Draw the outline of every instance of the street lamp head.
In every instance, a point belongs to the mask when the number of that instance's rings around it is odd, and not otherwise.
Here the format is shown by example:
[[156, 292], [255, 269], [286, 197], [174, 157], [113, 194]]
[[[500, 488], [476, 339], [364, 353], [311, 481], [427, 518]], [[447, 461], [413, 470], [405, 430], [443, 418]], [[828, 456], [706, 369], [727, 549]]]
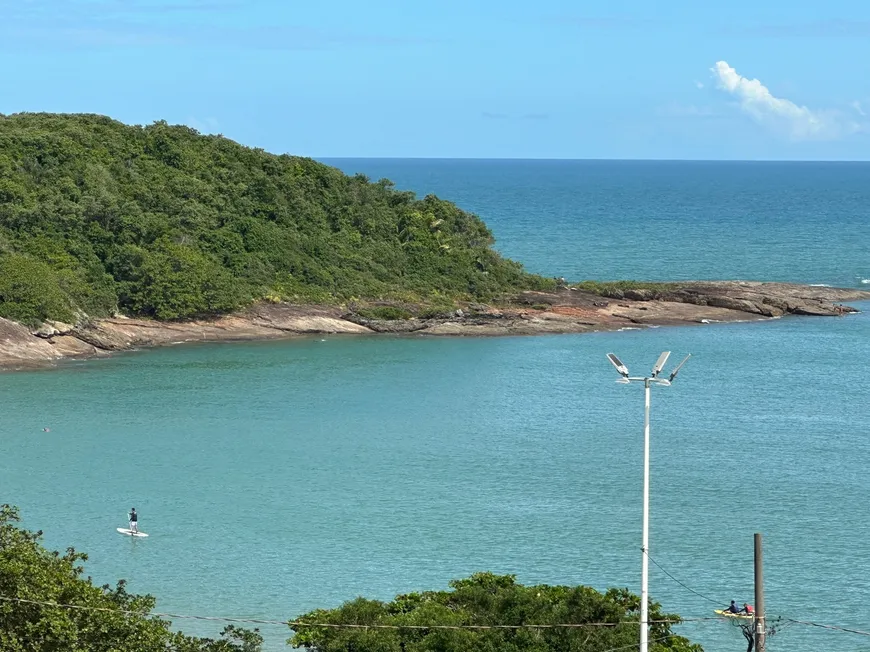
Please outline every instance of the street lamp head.
[[681, 368], [691, 356], [691, 354], [688, 354], [673, 370], [670, 374], [668, 380], [669, 382], [673, 382], [678, 373]]
[[670, 354], [670, 351], [666, 351], [661, 353], [652, 370], [652, 378], [656, 378], [663, 368]]
[[626, 366], [620, 361], [618, 357], [611, 353], [607, 353], [607, 357], [616, 369], [618, 373], [626, 379], [627, 379], [629, 374]]

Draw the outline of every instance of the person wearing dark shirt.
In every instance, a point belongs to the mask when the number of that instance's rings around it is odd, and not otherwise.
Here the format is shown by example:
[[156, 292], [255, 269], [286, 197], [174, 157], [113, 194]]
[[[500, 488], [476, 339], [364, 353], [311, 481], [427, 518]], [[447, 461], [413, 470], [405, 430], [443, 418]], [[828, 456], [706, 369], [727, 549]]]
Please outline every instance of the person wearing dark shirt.
[[734, 600], [732, 600], [729, 607], [725, 609], [725, 612], [728, 613], [735, 614], [739, 614], [741, 611]]
[[[132, 507], [129, 515], [130, 527], [130, 531], [138, 533], [138, 515], [136, 511], [135, 507]], [[733, 601], [732, 604], [733, 607]]]

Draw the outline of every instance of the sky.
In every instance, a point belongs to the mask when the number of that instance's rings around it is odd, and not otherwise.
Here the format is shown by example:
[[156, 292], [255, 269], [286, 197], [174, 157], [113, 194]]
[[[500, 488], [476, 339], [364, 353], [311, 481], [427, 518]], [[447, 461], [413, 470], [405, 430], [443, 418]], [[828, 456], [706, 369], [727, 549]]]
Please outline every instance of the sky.
[[33, 111], [100, 113], [134, 125], [166, 119], [271, 151], [317, 157], [364, 157], [870, 160], [870, 2], [855, 0], [731, 0], [724, 4], [684, 0], [364, 0], [0, 0], [0, 114]]

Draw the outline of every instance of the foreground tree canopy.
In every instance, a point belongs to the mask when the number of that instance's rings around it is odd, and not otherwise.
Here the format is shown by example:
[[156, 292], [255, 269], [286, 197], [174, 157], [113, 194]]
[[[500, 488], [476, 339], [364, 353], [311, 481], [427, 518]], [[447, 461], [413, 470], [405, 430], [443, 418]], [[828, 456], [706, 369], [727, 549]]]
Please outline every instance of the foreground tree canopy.
[[[18, 526], [18, 512], [7, 504], [0, 507], [0, 651], [9, 652], [259, 652], [262, 640], [258, 632], [231, 627], [226, 628], [220, 640], [192, 637], [170, 631], [168, 621], [148, 615], [155, 605], [154, 597], [128, 594], [122, 581], [115, 587], [96, 587], [84, 576], [80, 564], [87, 556], [70, 548], [63, 554], [46, 550], [40, 543], [41, 533], [30, 532]], [[72, 605], [78, 608], [48, 606], [34, 603], [48, 603]], [[19, 598], [30, 602], [17, 602]]]
[[[603, 594], [586, 586], [522, 586], [511, 576], [478, 573], [469, 578], [451, 582], [452, 591], [425, 592], [398, 596], [390, 603], [359, 598], [333, 610], [316, 610], [296, 620], [303, 623], [410, 626], [419, 625], [525, 625], [609, 623], [579, 628], [457, 629], [397, 629], [333, 628], [297, 625], [290, 644], [319, 652], [600, 652], [615, 649], [629, 649], [638, 643], [639, 598], [624, 589], [612, 589]], [[702, 652], [702, 647], [672, 633], [671, 624], [659, 622], [650, 627], [650, 652]], [[650, 620], [679, 621], [679, 616], [664, 613], [658, 603], [650, 604]]]
[[[481, 573], [451, 583], [452, 591], [435, 591], [397, 596], [391, 603], [359, 598], [332, 610], [315, 610], [294, 620], [295, 635], [287, 642], [295, 647], [324, 652], [602, 652], [637, 644], [639, 598], [626, 590], [611, 589], [604, 594], [586, 586], [522, 586], [512, 577]], [[155, 598], [127, 593], [123, 580], [115, 586], [94, 586], [79, 564], [88, 557], [70, 548], [63, 554], [49, 551], [41, 545], [41, 532], [31, 532], [21, 527], [17, 509], [3, 504], [0, 508], [0, 651], [18, 652], [260, 652], [263, 640], [257, 631], [228, 626], [219, 639], [198, 638], [171, 631], [169, 621], [152, 615]], [[664, 613], [658, 603], [650, 604], [650, 619], [655, 621], [650, 630], [650, 652], [703, 652], [701, 647], [673, 633], [671, 624], [680, 621], [678, 616]], [[593, 627], [547, 628], [441, 629], [435, 626], [547, 625], [596, 623]], [[378, 624], [398, 627], [393, 629], [371, 627]]]
[[494, 238], [481, 219], [433, 196], [417, 199], [413, 193], [397, 191], [387, 179], [372, 183], [362, 175], [351, 177], [313, 160], [248, 148], [220, 136], [204, 136], [189, 128], [159, 122], [146, 127], [128, 125], [97, 115], [19, 114], [0, 117], [0, 316], [30, 323], [48, 318], [71, 322], [84, 314], [101, 317], [117, 309], [129, 314], [169, 320], [231, 311], [259, 299], [329, 302], [358, 298], [400, 298], [436, 302], [461, 298], [485, 300], [509, 291], [547, 286], [548, 281], [524, 272], [520, 264], [501, 258], [491, 247]]

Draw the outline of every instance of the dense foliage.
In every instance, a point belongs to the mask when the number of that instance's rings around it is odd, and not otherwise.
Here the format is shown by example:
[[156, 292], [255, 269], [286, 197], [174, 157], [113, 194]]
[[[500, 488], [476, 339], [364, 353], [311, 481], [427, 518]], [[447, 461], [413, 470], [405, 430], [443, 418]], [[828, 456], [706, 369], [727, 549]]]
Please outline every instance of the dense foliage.
[[[468, 578], [451, 582], [452, 591], [425, 592], [398, 596], [391, 603], [359, 598], [332, 610], [316, 610], [296, 620], [305, 623], [412, 626], [417, 625], [507, 625], [609, 623], [613, 625], [571, 628], [473, 629], [411, 629], [335, 628], [295, 625], [296, 632], [289, 642], [295, 647], [304, 647], [316, 652], [596, 652], [635, 647], [639, 639], [638, 618], [639, 598], [626, 590], [612, 589], [603, 594], [586, 586], [522, 586], [513, 577], [480, 573]], [[650, 652], [702, 652], [702, 647], [674, 634], [669, 623], [655, 623], [650, 628]], [[653, 603], [650, 607], [650, 620], [678, 621], [678, 616], [663, 613], [660, 605]]]
[[248, 148], [220, 136], [204, 136], [189, 128], [160, 122], [144, 127], [126, 125], [98, 115], [18, 114], [0, 117], [0, 316], [31, 322], [49, 318], [67, 321], [82, 313], [98, 317], [118, 309], [126, 313], [168, 320], [225, 312], [263, 298], [327, 302], [358, 298], [400, 298], [435, 302], [460, 298], [485, 300], [511, 290], [546, 286], [548, 281], [525, 273], [520, 265], [502, 258], [491, 248], [493, 236], [481, 220], [432, 195], [418, 200], [413, 193], [397, 191], [387, 179], [372, 184], [364, 175], [350, 176], [313, 160]]
[[[155, 605], [155, 598], [128, 593], [122, 580], [115, 588], [94, 586], [89, 578], [85, 578], [80, 564], [87, 556], [70, 548], [65, 554], [49, 551], [40, 544], [41, 534], [20, 528], [17, 510], [4, 504], [0, 509], [0, 651], [9, 652], [259, 652], [263, 638], [256, 632], [228, 626], [219, 640], [192, 637], [170, 631], [168, 621], [148, 615]], [[72, 605], [77, 608], [49, 606], [35, 603]]]

